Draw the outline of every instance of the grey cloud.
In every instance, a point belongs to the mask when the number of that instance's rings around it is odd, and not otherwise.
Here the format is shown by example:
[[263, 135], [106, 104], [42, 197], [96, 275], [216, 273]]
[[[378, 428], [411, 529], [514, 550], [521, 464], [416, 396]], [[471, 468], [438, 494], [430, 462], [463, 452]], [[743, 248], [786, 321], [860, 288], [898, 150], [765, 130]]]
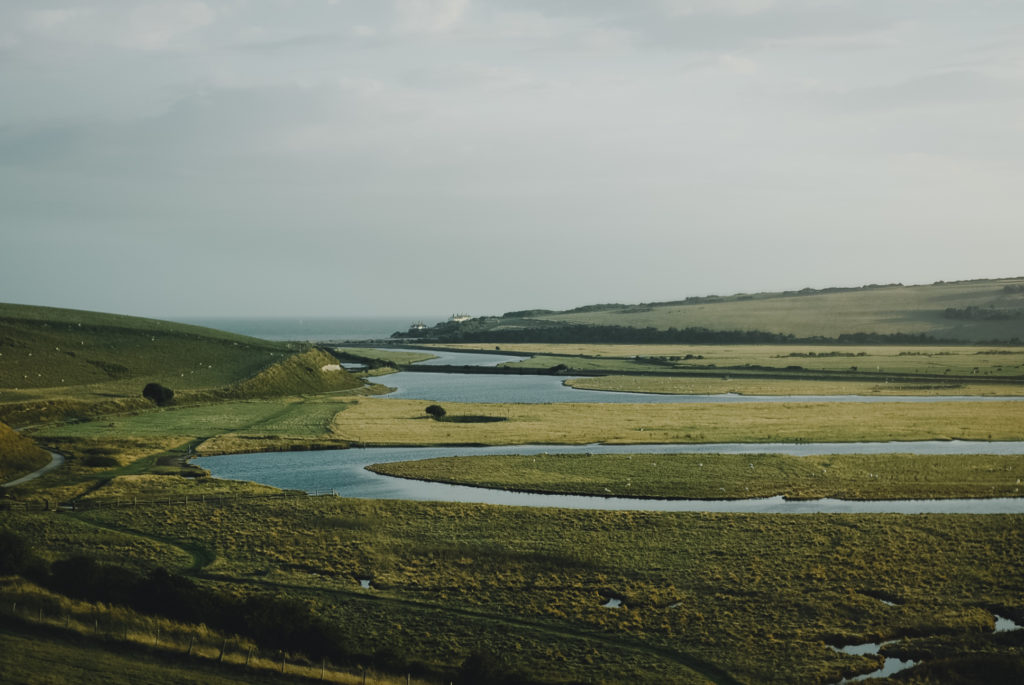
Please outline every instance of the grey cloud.
[[[1020, 19], [1018, 6], [951, 2], [766, 2], [744, 9], [708, 0], [689, 13], [673, 12], [667, 2], [545, 1], [447, 5], [370, 3], [212, 3], [214, 20], [157, 49], [142, 51], [104, 35], [61, 38], [21, 29], [20, 13], [0, 5], [8, 58], [0, 64], [0, 91], [10, 95], [0, 116], [0, 288], [7, 298], [49, 297], [52, 304], [144, 313], [288, 312], [296, 288], [311, 311], [342, 312], [356, 282], [375, 284], [351, 313], [453, 310], [498, 311], [534, 306], [570, 306], [600, 300], [644, 301], [704, 293], [893, 281], [911, 282], [1008, 273], [1024, 244], [1018, 186], [1024, 175], [1017, 48], [994, 29]], [[205, 277], [133, 299], [119, 293], [145, 275], [142, 265], [155, 254], [170, 281], [181, 263]], [[957, 235], [969, 224], [973, 241], [932, 239]], [[785, 252], [791, 260], [782, 276], [774, 256]], [[67, 302], [70, 279], [87, 281]], [[889, 254], [879, 256], [870, 242], [885, 239]]]
[[863, 110], [902, 108], [931, 108], [944, 105], [956, 105], [961, 106], [1024, 99], [1024, 80], [1015, 80], [996, 78], [977, 71], [959, 70], [924, 75], [888, 85], [859, 88], [841, 93], [823, 95], [823, 99], [836, 108]]

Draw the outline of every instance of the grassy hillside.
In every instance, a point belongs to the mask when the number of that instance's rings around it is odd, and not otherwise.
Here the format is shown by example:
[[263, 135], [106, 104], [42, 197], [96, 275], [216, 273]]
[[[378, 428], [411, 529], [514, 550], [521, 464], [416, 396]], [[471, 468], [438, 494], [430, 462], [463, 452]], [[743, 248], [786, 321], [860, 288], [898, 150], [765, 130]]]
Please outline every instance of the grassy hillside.
[[0, 304], [0, 419], [15, 425], [55, 420], [69, 416], [88, 417], [112, 411], [132, 411], [152, 406], [140, 396], [144, 385], [153, 381], [171, 388], [182, 401], [230, 397], [265, 396], [349, 389], [362, 383], [345, 371], [325, 368], [337, 363], [333, 357], [300, 343], [272, 342], [196, 326], [143, 318], [63, 309]]
[[834, 337], [851, 333], [908, 334], [926, 334], [936, 338], [969, 341], [1024, 339], [1024, 278], [1014, 278], [911, 286], [894, 285], [860, 288], [699, 298], [678, 302], [631, 306], [585, 307], [578, 311], [543, 314], [536, 317], [544, 320], [578, 324], [652, 327], [657, 329], [701, 327], [717, 330], [757, 330], [805, 337], [816, 336]]
[[0, 423], [0, 484], [39, 469], [49, 463], [50, 457], [46, 451], [40, 448], [30, 439], [19, 434], [4, 423]]
[[427, 341], [517, 343], [521, 342], [687, 344], [756, 344], [840, 342], [855, 344], [915, 344], [939, 341], [987, 343], [1024, 341], [1024, 277], [909, 286], [899, 284], [720, 296], [693, 297], [673, 302], [589, 305], [566, 311], [524, 310], [454, 322], [445, 322], [427, 330], [395, 334]]
[[133, 389], [141, 379], [162, 383], [175, 388], [194, 389], [222, 386], [252, 375], [295, 349], [285, 343], [270, 342], [200, 327], [150, 319], [72, 310], [5, 304], [0, 306], [0, 389], [30, 393], [39, 389], [96, 385], [115, 390], [130, 384]]

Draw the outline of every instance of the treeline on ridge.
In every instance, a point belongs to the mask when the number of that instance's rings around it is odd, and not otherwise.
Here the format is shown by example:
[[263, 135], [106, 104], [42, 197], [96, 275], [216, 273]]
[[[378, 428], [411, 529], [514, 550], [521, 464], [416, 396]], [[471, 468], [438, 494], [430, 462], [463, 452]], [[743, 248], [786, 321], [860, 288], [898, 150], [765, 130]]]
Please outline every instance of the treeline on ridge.
[[[427, 331], [393, 333], [392, 338], [413, 337], [441, 342], [546, 343], [705, 344], [837, 344], [855, 345], [886, 344], [927, 345], [956, 343], [923, 334], [897, 333], [888, 334], [870, 333], [848, 333], [833, 337], [817, 336], [807, 337], [753, 330], [713, 330], [701, 327], [659, 329], [651, 327], [643, 328], [609, 325], [568, 325], [525, 328], [486, 330], [467, 330], [462, 327], [446, 326]], [[1019, 340], [1013, 339], [1008, 343], [1019, 344]]]

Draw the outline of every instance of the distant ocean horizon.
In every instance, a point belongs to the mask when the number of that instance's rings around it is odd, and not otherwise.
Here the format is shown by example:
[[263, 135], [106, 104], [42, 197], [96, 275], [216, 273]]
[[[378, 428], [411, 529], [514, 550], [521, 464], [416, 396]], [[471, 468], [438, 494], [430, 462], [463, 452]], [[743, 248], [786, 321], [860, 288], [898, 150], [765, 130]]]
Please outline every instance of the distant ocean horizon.
[[273, 341], [294, 340], [316, 342], [342, 340], [364, 340], [387, 339], [395, 332], [408, 330], [413, 323], [420, 322], [430, 325], [446, 320], [447, 316], [383, 316], [379, 317], [186, 317], [173, 319], [179, 322], [202, 326]]

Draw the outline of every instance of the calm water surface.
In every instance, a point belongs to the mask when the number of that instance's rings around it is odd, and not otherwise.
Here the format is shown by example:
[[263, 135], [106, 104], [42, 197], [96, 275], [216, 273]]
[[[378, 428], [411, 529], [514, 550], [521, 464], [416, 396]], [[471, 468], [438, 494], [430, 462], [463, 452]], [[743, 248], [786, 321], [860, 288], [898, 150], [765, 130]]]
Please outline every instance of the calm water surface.
[[[762, 396], [729, 394], [707, 395], [680, 395], [582, 390], [564, 385], [564, 381], [572, 376], [505, 375], [443, 373], [405, 371], [375, 378], [373, 382], [396, 388], [387, 398], [435, 401], [486, 403], [490, 402], [513, 403], [670, 403], [831, 402], [840, 403], [909, 402], [920, 403], [958, 401], [989, 401], [1024, 400], [1024, 397], [930, 396], [880, 396], [838, 395]], [[416, 365], [496, 366], [501, 363], [519, 361], [522, 357], [462, 352], [430, 351], [437, 357]]]
[[481, 454], [598, 453], [633, 453], [656, 454], [679, 453], [722, 453], [737, 454], [776, 453], [803, 456], [825, 454], [881, 453], [944, 454], [1024, 454], [1024, 442], [925, 441], [921, 442], [768, 444], [650, 445], [588, 445], [580, 446], [534, 445], [478, 447], [397, 447], [230, 455], [202, 458], [195, 462], [219, 478], [254, 481], [281, 488], [323, 492], [333, 490], [342, 497], [469, 502], [509, 505], [612, 510], [699, 511], [750, 513], [1024, 513], [1024, 498], [867, 501], [833, 500], [787, 501], [780, 497], [744, 500], [662, 500], [523, 493], [409, 480], [377, 475], [363, 468], [374, 463]]
[[[919, 442], [768, 444], [595, 445], [575, 446], [541, 445], [478, 447], [402, 447], [228, 455], [204, 458], [197, 462], [218, 478], [254, 481], [281, 488], [314, 491], [333, 491], [344, 497], [471, 502], [510, 505], [620, 510], [695, 511], [783, 513], [1024, 513], [1024, 498], [870, 501], [864, 502], [827, 499], [808, 501], [787, 501], [780, 497], [745, 500], [664, 500], [523, 493], [416, 481], [383, 476], [364, 470], [367, 465], [384, 462], [482, 454], [595, 453], [726, 453], [735, 454], [776, 453], [800, 456], [827, 454], [882, 453], [897, 452], [923, 454], [1024, 454], [1024, 442], [925, 441]], [[397, 389], [387, 397], [439, 401], [527, 403], [554, 402], [690, 403], [701, 402], [762, 402], [824, 401], [833, 402], [930, 402], [957, 399], [984, 401], [989, 398], [821, 396], [758, 396], [718, 395], [707, 396], [642, 394], [577, 390], [562, 385], [564, 377], [402, 372], [374, 379]], [[495, 365], [523, 357], [455, 352], [438, 352], [435, 358], [422, 364]]]

